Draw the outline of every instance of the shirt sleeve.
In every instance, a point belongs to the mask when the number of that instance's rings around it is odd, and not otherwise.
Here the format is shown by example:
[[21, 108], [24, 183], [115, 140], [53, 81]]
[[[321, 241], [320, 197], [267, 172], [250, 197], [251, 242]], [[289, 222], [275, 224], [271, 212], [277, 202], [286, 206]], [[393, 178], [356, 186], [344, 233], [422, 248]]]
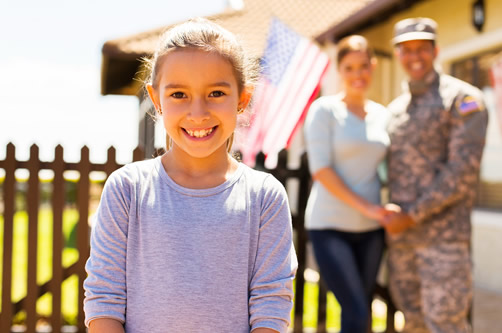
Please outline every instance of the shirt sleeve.
[[123, 185], [124, 179], [117, 176], [117, 173], [112, 173], [105, 184], [99, 206], [94, 219], [94, 224], [91, 234], [91, 245], [90, 256], [86, 264], [86, 269], [88, 276], [84, 282], [85, 296], [84, 302], [85, 322], [87, 328], [92, 319], [103, 318], [110, 318], [125, 323], [126, 293], [126, 252], [128, 221], [130, 198], [127, 187]]
[[[459, 95], [450, 111], [450, 133], [448, 145], [448, 157], [447, 162], [439, 171], [435, 179], [431, 184], [408, 210], [409, 215], [414, 219], [416, 223], [420, 223], [432, 215], [439, 213], [456, 202], [474, 194], [479, 175], [480, 163], [484, 146], [488, 115], [480, 97], [475, 100], [472, 96]], [[465, 104], [467, 99], [470, 105]]]
[[293, 304], [293, 281], [298, 265], [292, 238], [292, 226], [290, 210], [285, 189], [274, 177], [268, 176], [264, 182], [265, 192], [262, 207], [257, 252], [249, 289], [249, 305], [251, 329], [262, 327], [270, 328], [282, 332], [286, 332], [290, 322], [291, 311]]
[[333, 116], [331, 110], [328, 109], [322, 106], [318, 99], [310, 107], [304, 126], [304, 134], [308, 155], [309, 167], [311, 174], [314, 174], [321, 169], [325, 167], [330, 167], [333, 165], [331, 148], [332, 150], [332, 120]]

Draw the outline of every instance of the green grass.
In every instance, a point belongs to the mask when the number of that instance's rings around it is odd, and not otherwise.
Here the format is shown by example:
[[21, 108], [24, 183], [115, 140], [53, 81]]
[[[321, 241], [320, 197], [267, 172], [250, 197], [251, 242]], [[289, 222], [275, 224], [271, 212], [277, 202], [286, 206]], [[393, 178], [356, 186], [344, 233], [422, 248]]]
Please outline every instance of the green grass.
[[[27, 281], [28, 225], [28, 214], [24, 211], [17, 211], [14, 217], [13, 259], [12, 274], [12, 299], [15, 303], [26, 296], [27, 288]], [[49, 209], [40, 209], [39, 214], [37, 257], [37, 283], [40, 285], [51, 279], [52, 273], [52, 211]], [[63, 232], [65, 239], [65, 246], [63, 250], [62, 257], [63, 266], [66, 268], [78, 260], [78, 252], [75, 247], [74, 235], [73, 231], [78, 219], [78, 212], [74, 209], [66, 209], [63, 214]], [[64, 281], [62, 287], [62, 309], [64, 321], [70, 324], [75, 324], [78, 311], [78, 280], [76, 276], [72, 276]], [[37, 311], [40, 316], [44, 317], [51, 315], [52, 299], [51, 293], [46, 293], [37, 301]], [[4, 219], [0, 214], [0, 244], [3, 244], [3, 231]], [[0, 245], [0, 274], [2, 273], [3, 267], [3, 246]], [[23, 322], [25, 315], [23, 311], [15, 317], [14, 322]], [[4, 291], [0, 290], [0, 295]]]
[[[303, 326], [309, 328], [316, 328], [317, 326], [318, 301], [319, 289], [317, 283], [307, 282], [306, 281], [304, 289], [304, 303]], [[341, 310], [339, 305], [332, 293], [330, 292], [327, 297], [326, 318], [326, 324], [328, 329], [340, 330], [340, 318]]]
[[[318, 300], [319, 288], [316, 283], [309, 282], [305, 282], [304, 299], [304, 303], [303, 326], [307, 328], [316, 328], [317, 326]], [[328, 292], [327, 298], [326, 317], [326, 326], [329, 331], [340, 331], [340, 323], [341, 309], [339, 304], [334, 296], [332, 292]], [[385, 316], [378, 316], [373, 313], [373, 331], [379, 332], [385, 330], [386, 320]]]

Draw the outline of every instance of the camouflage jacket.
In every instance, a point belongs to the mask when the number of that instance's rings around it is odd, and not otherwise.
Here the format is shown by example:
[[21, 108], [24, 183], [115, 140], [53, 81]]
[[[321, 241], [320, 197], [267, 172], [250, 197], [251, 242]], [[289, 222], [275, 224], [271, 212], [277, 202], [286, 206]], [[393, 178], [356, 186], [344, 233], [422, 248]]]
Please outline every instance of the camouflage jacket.
[[447, 75], [432, 72], [420, 87], [410, 85], [406, 91], [389, 105], [392, 116], [388, 129], [391, 141], [388, 162], [388, 176], [390, 195], [390, 201], [400, 205], [418, 224], [396, 236], [389, 237], [390, 242], [421, 243], [431, 243], [441, 241], [469, 241], [471, 232], [470, 216], [475, 197], [479, 175], [480, 163], [484, 145], [488, 116], [484, 105], [481, 91], [471, 85]]

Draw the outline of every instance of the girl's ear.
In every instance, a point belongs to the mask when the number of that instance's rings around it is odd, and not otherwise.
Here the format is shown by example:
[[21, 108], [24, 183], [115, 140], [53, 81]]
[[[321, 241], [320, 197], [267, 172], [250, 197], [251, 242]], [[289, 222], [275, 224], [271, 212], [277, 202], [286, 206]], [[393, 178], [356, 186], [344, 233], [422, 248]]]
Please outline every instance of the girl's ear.
[[160, 108], [160, 104], [158, 98], [158, 96], [156, 92], [154, 86], [153, 88], [152, 84], [147, 84], [146, 87], [148, 94], [157, 112], [159, 112]]
[[246, 109], [250, 102], [252, 95], [252, 89], [248, 87], [244, 88], [240, 95], [238, 106], [239, 109]]

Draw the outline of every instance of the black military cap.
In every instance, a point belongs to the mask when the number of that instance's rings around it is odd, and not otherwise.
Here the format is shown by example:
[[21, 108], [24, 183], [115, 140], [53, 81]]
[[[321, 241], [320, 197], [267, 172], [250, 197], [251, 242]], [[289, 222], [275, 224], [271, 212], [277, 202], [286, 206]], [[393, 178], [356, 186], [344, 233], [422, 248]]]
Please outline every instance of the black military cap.
[[436, 40], [436, 35], [437, 23], [433, 20], [429, 18], [410, 18], [399, 21], [395, 24], [394, 29], [394, 37], [391, 42], [395, 45], [406, 41], [415, 40]]

